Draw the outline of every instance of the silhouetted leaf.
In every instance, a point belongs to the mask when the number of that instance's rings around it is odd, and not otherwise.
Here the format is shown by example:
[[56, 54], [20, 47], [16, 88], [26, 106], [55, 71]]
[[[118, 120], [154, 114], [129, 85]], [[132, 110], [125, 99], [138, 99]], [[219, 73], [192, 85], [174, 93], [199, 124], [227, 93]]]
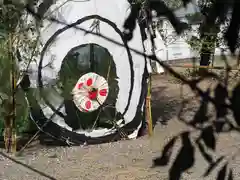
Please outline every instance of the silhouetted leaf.
[[154, 162], [154, 166], [164, 166], [168, 164], [170, 157], [171, 156], [174, 144], [176, 142], [177, 138], [178, 137], [173, 137], [175, 138], [171, 139], [171, 141], [166, 144], [168, 145], [165, 145], [164, 149], [163, 149], [161, 157], [155, 159]]
[[200, 143], [202, 142], [198, 141], [197, 144], [200, 151], [205, 160], [209, 162], [210, 163], [214, 162], [213, 161], [213, 160], [210, 154], [209, 154], [205, 151], [204, 146]]
[[208, 148], [210, 148], [214, 150], [216, 149], [216, 141], [214, 133], [214, 130], [212, 126], [209, 126], [203, 130], [200, 136], [200, 137]]
[[[209, 32], [209, 29], [217, 24], [219, 24], [223, 22], [228, 18], [230, 13], [229, 8], [230, 8], [234, 7], [232, 1], [224, 1], [224, 2], [221, 0], [214, 0], [216, 1], [212, 1], [212, 5], [211, 6], [207, 5], [206, 4], [204, 8], [202, 8], [202, 13], [206, 14], [205, 15], [204, 28], [202, 28], [202, 33], [207, 32]], [[232, 34], [234, 35], [236, 34], [232, 32], [239, 32], [237, 30], [236, 24], [237, 26], [237, 20], [239, 16], [236, 11], [235, 15], [233, 12], [235, 18], [231, 18], [233, 19], [231, 20], [235, 19], [233, 24], [235, 24], [235, 27], [229, 28], [231, 30], [226, 34], [225, 38], [226, 38], [228, 42], [228, 45], [233, 53], [233, 48], [230, 47], [235, 47], [233, 38], [236, 40], [238, 39], [238, 35], [233, 37]], [[239, 1], [234, 1], [237, 2]]]
[[182, 0], [184, 6], [185, 6], [190, 2], [192, 1], [190, 0]]
[[206, 19], [206, 24], [212, 25], [216, 23], [216, 19], [220, 17], [220, 20], [223, 21], [223, 17], [225, 17], [225, 14], [227, 10], [226, 5], [228, 3], [223, 4], [221, 0], [219, 1], [220, 0], [216, 0], [212, 5], [210, 8], [210, 11], [207, 13], [208, 15]]
[[218, 133], [222, 132], [223, 130], [223, 128], [226, 123], [222, 121], [214, 121], [214, 123], [213, 123], [215, 127], [215, 131]]
[[235, 129], [235, 125], [233, 125], [230, 121], [226, 121], [226, 119], [221, 120], [223, 121], [215, 121], [213, 122], [214, 128], [216, 133], [229, 132]]
[[222, 156], [215, 161], [216, 162], [211, 163], [209, 167], [206, 172], [205, 172], [203, 176], [206, 177], [215, 169], [213, 168], [216, 168], [220, 162], [224, 159], [224, 156]]
[[189, 132], [183, 132], [181, 136], [182, 142], [182, 146], [172, 166], [169, 171], [169, 179], [172, 180], [177, 180], [181, 178], [182, 173], [193, 166], [195, 159], [194, 154], [195, 156], [195, 150], [193, 146], [189, 137]]
[[216, 180], [225, 180], [227, 169], [227, 164], [225, 164], [219, 172]]
[[233, 172], [231, 168], [228, 175], [228, 180], [233, 180]]
[[37, 14], [42, 18], [43, 18], [45, 14], [48, 10], [50, 7], [50, 6], [54, 4], [54, 0], [43, 0], [43, 1], [39, 6], [38, 11], [37, 9]]
[[30, 82], [29, 77], [28, 75], [24, 75], [21, 81], [20, 80], [20, 84], [21, 88], [25, 91], [27, 91], [30, 86]]
[[[225, 35], [225, 37], [228, 43], [229, 49], [233, 54], [236, 48], [237, 43], [239, 36], [240, 20], [239, 22], [240, 10], [240, 5], [239, 1], [234, 1], [233, 7], [232, 18], [229, 26], [227, 31]], [[225, 4], [224, 2], [223, 5]]]
[[232, 96], [230, 100], [231, 102], [231, 108], [233, 112], [233, 114], [235, 121], [239, 127], [240, 125], [240, 109], [239, 111], [240, 103], [240, 82], [234, 89], [232, 93]]
[[205, 94], [202, 98], [200, 106], [198, 110], [195, 114], [193, 120], [189, 123], [194, 126], [195, 125], [201, 123], [199, 124], [203, 124], [203, 123], [208, 121], [207, 111], [208, 109], [208, 102], [209, 102], [207, 98], [209, 96], [210, 90], [209, 88], [205, 93]]
[[189, 26], [185, 23], [179, 21], [179, 19], [175, 17], [174, 13], [167, 7], [165, 3], [159, 0], [160, 1], [153, 0], [149, 0], [148, 8], [151, 10], [155, 10], [157, 12], [157, 16], [159, 17], [164, 16], [168, 19], [176, 31], [177, 34], [179, 34], [183, 32], [183, 30], [187, 29], [188, 27]]
[[223, 85], [219, 83], [215, 89], [215, 94], [214, 98], [216, 103], [215, 105], [216, 113], [217, 120], [218, 118], [222, 118], [225, 117], [227, 113], [227, 109], [226, 106], [223, 105], [226, 104], [226, 99], [228, 96], [228, 92], [227, 88], [223, 86]]
[[140, 9], [141, 8], [140, 4], [136, 3], [132, 3], [134, 4], [131, 4], [131, 10], [129, 15], [125, 21], [123, 26], [125, 30], [124, 30], [123, 34], [125, 39], [128, 41], [130, 41], [131, 40], [133, 36], [133, 32], [136, 26], [136, 22], [138, 18]]

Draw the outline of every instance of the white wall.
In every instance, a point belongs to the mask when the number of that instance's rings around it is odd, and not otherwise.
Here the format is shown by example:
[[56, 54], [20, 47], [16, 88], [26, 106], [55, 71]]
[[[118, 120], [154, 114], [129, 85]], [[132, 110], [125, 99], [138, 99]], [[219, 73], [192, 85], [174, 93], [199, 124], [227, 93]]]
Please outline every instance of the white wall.
[[[164, 61], [169, 60], [169, 61], [174, 60], [182, 59], [186, 59], [199, 56], [196, 52], [193, 51], [186, 41], [186, 39], [191, 37], [193, 35], [197, 35], [196, 31], [198, 27], [198, 25], [193, 25], [192, 27], [193, 31], [187, 33], [187, 36], [183, 37], [185, 38], [179, 37], [174, 42], [169, 44], [167, 47], [165, 46], [161, 37], [158, 33], [156, 33], [157, 37], [155, 41], [156, 41], [156, 44], [157, 48], [156, 53], [159, 58]], [[162, 29], [167, 32], [164, 33], [167, 35], [174, 34], [174, 30], [170, 23], [168, 21], [164, 20]], [[219, 55], [221, 54], [221, 50], [220, 48], [216, 48], [215, 51], [215, 55]], [[229, 54], [229, 50], [225, 53]], [[225, 47], [220, 47], [223, 48], [227, 48]], [[221, 34], [218, 36], [222, 36]]]

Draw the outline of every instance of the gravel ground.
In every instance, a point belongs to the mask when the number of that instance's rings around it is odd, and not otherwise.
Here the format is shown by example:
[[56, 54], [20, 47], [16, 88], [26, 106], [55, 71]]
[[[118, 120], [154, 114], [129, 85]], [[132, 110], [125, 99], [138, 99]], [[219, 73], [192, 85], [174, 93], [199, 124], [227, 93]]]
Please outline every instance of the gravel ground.
[[[162, 167], [152, 168], [152, 159], [156, 157], [160, 156], [163, 145], [173, 136], [183, 130], [186, 130], [186, 126], [177, 121], [176, 114], [179, 107], [180, 97], [179, 91], [180, 85], [175, 83], [169, 82], [160, 77], [154, 77], [153, 84], [153, 115], [157, 123], [154, 130], [154, 134], [151, 138], [146, 136], [135, 140], [117, 142], [106, 144], [92, 146], [78, 147], [56, 147], [52, 148], [48, 147], [38, 146], [27, 148], [22, 157], [12, 157], [17, 160], [52, 177], [45, 177], [32, 170], [3, 157], [0, 154], [0, 180], [45, 180], [49, 179], [64, 180], [148, 180], [168, 180], [168, 167]], [[236, 134], [222, 135], [218, 142], [217, 152], [217, 156], [225, 154], [230, 154], [237, 151], [238, 144], [240, 136]], [[182, 179], [196, 180], [203, 179], [202, 175], [207, 167], [207, 164], [199, 153], [196, 154], [196, 165], [185, 173]], [[240, 158], [238, 158], [232, 164], [236, 178], [239, 174], [237, 167], [240, 167]], [[191, 96], [191, 93], [184, 87], [184, 97]], [[209, 180], [215, 179], [217, 173], [213, 173], [213, 176], [205, 178]], [[173, 154], [176, 154], [180, 146], [178, 142]], [[167, 122], [166, 126], [158, 122]]]

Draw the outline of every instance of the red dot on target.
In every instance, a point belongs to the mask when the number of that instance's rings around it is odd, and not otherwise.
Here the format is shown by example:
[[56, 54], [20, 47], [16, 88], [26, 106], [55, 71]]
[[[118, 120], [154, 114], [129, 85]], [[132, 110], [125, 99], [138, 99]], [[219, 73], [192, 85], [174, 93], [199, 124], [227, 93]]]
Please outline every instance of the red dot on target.
[[91, 107], [91, 101], [86, 101], [85, 105], [86, 109], [90, 109]]
[[87, 81], [87, 86], [91, 86], [93, 82], [92, 78], [89, 78]]
[[107, 94], [107, 89], [103, 89], [99, 91], [99, 94], [102, 96], [106, 96]]
[[79, 83], [78, 85], [78, 89], [81, 89], [83, 85], [83, 83]]

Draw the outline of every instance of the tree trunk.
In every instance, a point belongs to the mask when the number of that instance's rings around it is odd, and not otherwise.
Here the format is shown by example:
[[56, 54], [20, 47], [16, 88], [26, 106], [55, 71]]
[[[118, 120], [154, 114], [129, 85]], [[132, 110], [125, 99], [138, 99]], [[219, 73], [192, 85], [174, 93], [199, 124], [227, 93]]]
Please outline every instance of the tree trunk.
[[[209, 66], [210, 64], [211, 58], [213, 54], [214, 56], [216, 46], [217, 36], [220, 31], [220, 27], [218, 24], [217, 26], [210, 28], [209, 27], [208, 33], [204, 32], [204, 34], [202, 34], [201, 38], [203, 41], [201, 46], [200, 57], [200, 66]], [[202, 72], [204, 72], [208, 69], [204, 68], [200, 68], [199, 70], [200, 74]]]
[[210, 62], [211, 54], [212, 54], [210, 50], [204, 50], [204, 48], [201, 49], [200, 60], [200, 66], [209, 66]]

